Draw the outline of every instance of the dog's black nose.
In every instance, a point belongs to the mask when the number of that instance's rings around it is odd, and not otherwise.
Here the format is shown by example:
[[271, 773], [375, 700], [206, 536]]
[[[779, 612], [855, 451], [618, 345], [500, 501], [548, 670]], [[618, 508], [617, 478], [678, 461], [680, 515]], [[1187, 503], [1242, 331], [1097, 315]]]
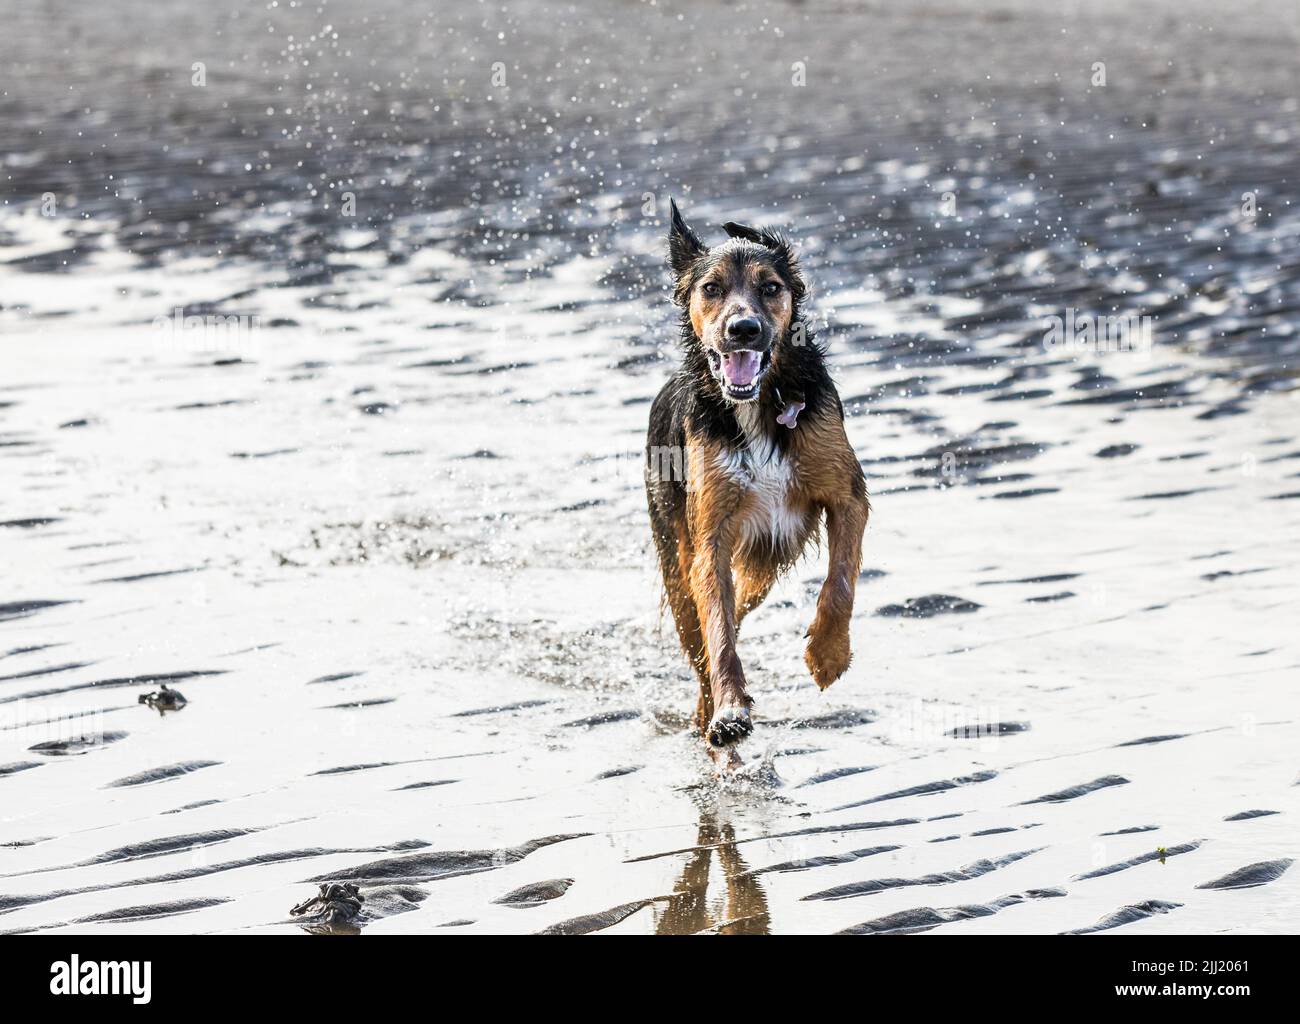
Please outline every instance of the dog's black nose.
[[751, 317], [739, 317], [731, 320], [727, 326], [728, 339], [739, 342], [752, 342], [758, 340], [762, 332], [762, 326], [758, 319]]

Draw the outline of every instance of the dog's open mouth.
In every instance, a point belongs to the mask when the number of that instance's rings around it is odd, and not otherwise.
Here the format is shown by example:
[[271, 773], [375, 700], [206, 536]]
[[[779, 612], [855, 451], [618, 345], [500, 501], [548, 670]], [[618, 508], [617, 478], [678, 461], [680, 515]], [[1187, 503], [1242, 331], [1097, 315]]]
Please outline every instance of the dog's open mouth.
[[761, 381], [770, 364], [770, 353], [751, 350], [741, 350], [723, 353], [708, 347], [706, 351], [712, 372], [719, 382], [725, 395], [735, 401], [744, 401], [757, 397]]

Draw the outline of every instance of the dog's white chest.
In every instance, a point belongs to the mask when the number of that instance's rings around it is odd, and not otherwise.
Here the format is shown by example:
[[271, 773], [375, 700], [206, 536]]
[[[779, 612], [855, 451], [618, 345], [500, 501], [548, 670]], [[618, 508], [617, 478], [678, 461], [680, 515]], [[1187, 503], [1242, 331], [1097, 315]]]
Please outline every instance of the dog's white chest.
[[736, 417], [745, 435], [747, 449], [735, 455], [730, 474], [734, 480], [745, 487], [749, 495], [742, 512], [738, 541], [741, 548], [771, 545], [775, 550], [783, 550], [802, 539], [806, 516], [792, 503], [795, 481], [793, 464], [780, 451], [757, 421], [757, 409], [743, 406]]

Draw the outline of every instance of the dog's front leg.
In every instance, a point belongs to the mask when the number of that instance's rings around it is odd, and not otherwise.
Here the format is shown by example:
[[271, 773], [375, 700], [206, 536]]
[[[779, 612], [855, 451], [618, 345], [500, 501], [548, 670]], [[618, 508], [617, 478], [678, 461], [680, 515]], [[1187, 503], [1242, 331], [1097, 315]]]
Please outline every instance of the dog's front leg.
[[735, 595], [731, 564], [735, 529], [727, 518], [714, 523], [707, 539], [697, 549], [691, 572], [691, 582], [705, 639], [714, 712], [706, 732], [707, 741], [714, 747], [725, 747], [749, 735], [752, 730], [750, 711], [752, 701], [746, 690], [742, 665], [736, 647]]
[[716, 442], [688, 435], [687, 465], [688, 469], [687, 518], [694, 549], [689, 574], [689, 586], [703, 636], [713, 714], [704, 732], [712, 748], [728, 747], [752, 732], [750, 713], [752, 702], [747, 693], [743, 671], [736, 647], [736, 596], [731, 563], [737, 538], [738, 518], [746, 496], [742, 481], [737, 479], [727, 452]]
[[816, 615], [808, 633], [805, 661], [817, 685], [824, 690], [847, 670], [852, 659], [849, 629], [854, 601], [856, 582], [860, 571], [862, 539], [869, 513], [869, 505], [864, 491], [861, 497], [851, 494], [841, 501], [825, 506], [829, 554], [828, 571], [818, 598]]

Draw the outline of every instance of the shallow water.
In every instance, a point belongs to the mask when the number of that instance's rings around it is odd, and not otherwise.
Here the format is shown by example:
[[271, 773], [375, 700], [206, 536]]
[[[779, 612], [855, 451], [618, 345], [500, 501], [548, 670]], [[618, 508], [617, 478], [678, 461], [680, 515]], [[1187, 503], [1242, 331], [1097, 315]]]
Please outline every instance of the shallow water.
[[[361, 10], [225, 9], [193, 4], [61, 14], [14, 5], [0, 55], [15, 72], [0, 101], [0, 465], [0, 876], [0, 930], [159, 931], [333, 930], [316, 909], [290, 915], [330, 880], [359, 881], [363, 915], [340, 930], [497, 932], [1292, 931], [1300, 907], [1295, 858], [1297, 652], [1289, 625], [1300, 551], [1300, 401], [1294, 388], [1300, 284], [1294, 9], [1278, 3], [1244, 19], [1211, 6], [1091, 4], [1065, 19], [1022, 4], [849, 9], [817, 2], [759, 9], [614, 5], [596, 10], [378, 3]], [[760, 722], [743, 776], [720, 786], [686, 724], [695, 685], [659, 612], [638, 458], [648, 405], [674, 359], [660, 216], [642, 214], [646, 191], [659, 214], [672, 194], [709, 238], [727, 218], [781, 222], [798, 238], [873, 503], [848, 676], [819, 695], [800, 654], [824, 565], [809, 558], [747, 620], [741, 646]], [[1151, 352], [1066, 352], [1043, 345], [1045, 316], [1150, 315]], [[258, 317], [232, 328], [177, 328], [178, 313]], [[188, 702], [165, 714], [137, 702], [166, 683]], [[1107, 61], [1107, 86], [1089, 86], [1096, 59]], [[806, 62], [807, 86], [790, 85], [791, 62]]]

